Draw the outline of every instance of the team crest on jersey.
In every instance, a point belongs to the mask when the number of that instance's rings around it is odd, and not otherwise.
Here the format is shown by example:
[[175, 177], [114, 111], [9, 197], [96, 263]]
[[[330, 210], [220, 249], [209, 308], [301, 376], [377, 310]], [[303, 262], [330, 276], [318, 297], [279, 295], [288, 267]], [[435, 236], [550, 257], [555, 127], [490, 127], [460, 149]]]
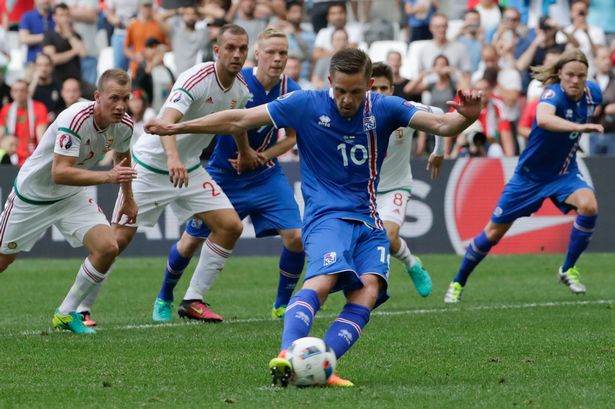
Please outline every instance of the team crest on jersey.
[[206, 103], [211, 104], [215, 103], [214, 102], [212, 97], [210, 96], [209, 96], [206, 101]]
[[544, 91], [542, 95], [542, 99], [549, 99], [554, 97], [555, 95], [555, 91], [551, 89], [548, 89]]
[[72, 138], [70, 135], [66, 134], [62, 134], [59, 141], [60, 148], [62, 148], [68, 150], [72, 147], [73, 141], [72, 143]]
[[371, 115], [363, 118], [363, 126], [364, 132], [367, 132], [376, 129], [376, 120], [375, 116]]
[[183, 93], [178, 91], [178, 92], [173, 93], [170, 99], [171, 99], [172, 102], [175, 103], [179, 102], [182, 98], [183, 97]]
[[326, 253], [323, 257], [323, 266], [325, 266], [325, 267], [335, 263], [336, 261], [336, 252], [328, 252], [330, 253]]
[[571, 120], [573, 118], [573, 114], [574, 114], [572, 109], [567, 109], [565, 113], [565, 117], [567, 120]]
[[108, 136], [105, 143], [104, 147], [105, 151], [107, 151], [111, 150], [112, 145], [114, 140], [114, 137], [112, 136]]
[[325, 127], [329, 128], [330, 126], [331, 119], [327, 116], [326, 115], [322, 115], [319, 117], [319, 121], [318, 124]]

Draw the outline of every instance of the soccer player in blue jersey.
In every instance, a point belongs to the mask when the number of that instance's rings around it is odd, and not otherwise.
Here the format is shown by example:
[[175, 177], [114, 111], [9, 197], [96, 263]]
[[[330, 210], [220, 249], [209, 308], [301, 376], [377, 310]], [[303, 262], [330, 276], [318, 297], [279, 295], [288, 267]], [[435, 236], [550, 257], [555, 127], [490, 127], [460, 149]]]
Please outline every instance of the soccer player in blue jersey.
[[[385, 156], [390, 134], [397, 128], [407, 126], [438, 135], [456, 135], [476, 120], [480, 111], [480, 93], [459, 91], [460, 103], [449, 102], [456, 112], [438, 115], [419, 110], [401, 98], [370, 93], [372, 63], [365, 53], [356, 49], [343, 49], [333, 55], [330, 65], [331, 90], [309, 91], [295, 91], [267, 104], [245, 110], [226, 111], [178, 124], [166, 124], [154, 119], [145, 128], [154, 133], [196, 132], [234, 133], [266, 125], [295, 128], [301, 161], [302, 191], [306, 204], [303, 223], [303, 239], [308, 260], [303, 288], [292, 297], [286, 310], [280, 355], [269, 363], [274, 382], [287, 386], [291, 371], [291, 364], [285, 357], [285, 351], [294, 340], [308, 335], [315, 315], [331, 292], [342, 290], [348, 301], [323, 338], [334, 351], [338, 360], [356, 342], [369, 319], [372, 310], [386, 300], [389, 265], [389, 242], [376, 209], [376, 190], [379, 169]], [[327, 382], [334, 386], [353, 386], [352, 382], [333, 374]]]
[[527, 216], [538, 210], [544, 201], [549, 198], [564, 214], [575, 208], [577, 215], [571, 233], [566, 257], [556, 276], [575, 294], [585, 293], [586, 288], [580, 281], [580, 275], [575, 265], [578, 259], [587, 246], [595, 226], [598, 212], [597, 201], [592, 187], [584, 180], [577, 166], [576, 153], [579, 147], [579, 140], [582, 133], [603, 132], [602, 125], [587, 123], [594, 110], [602, 101], [601, 91], [597, 83], [587, 80], [588, 62], [585, 55], [577, 49], [565, 52], [553, 63], [533, 68], [534, 76], [546, 86], [536, 109], [536, 116], [530, 133], [527, 147], [521, 155], [513, 176], [506, 185], [488, 224], [482, 232], [470, 242], [457, 274], [449, 286], [444, 300], [447, 304], [459, 302], [468, 277], [477, 265], [510, 228], [517, 218]]
[[[226, 194], [241, 219], [250, 215], [257, 238], [280, 234], [284, 246], [279, 260], [279, 279], [277, 297], [273, 305], [272, 318], [277, 319], [282, 318], [287, 305], [299, 279], [305, 259], [301, 237], [301, 217], [292, 189], [276, 158], [293, 147], [296, 142], [295, 130], [286, 129], [286, 138], [278, 142], [278, 129], [270, 125], [248, 131], [249, 144], [261, 157], [263, 165], [255, 170], [238, 173], [235, 168], [239, 150], [232, 135], [219, 135], [217, 143], [207, 167], [208, 172]], [[258, 35], [255, 56], [259, 67], [244, 68], [241, 73], [248, 86], [251, 96], [246, 108], [257, 106], [274, 100], [281, 95], [300, 89], [299, 85], [283, 73], [288, 55], [288, 41], [285, 33], [270, 27]], [[152, 316], [155, 321], [168, 321], [172, 319], [173, 290], [181, 276], [182, 270], [167, 268], [162, 286], [155, 303]], [[210, 234], [210, 229], [196, 217], [188, 222], [181, 246], [187, 254], [193, 254]], [[201, 256], [194, 274], [201, 274], [207, 282], [207, 289], [212, 285], [218, 271], [206, 270], [207, 260]], [[182, 264], [187, 266], [191, 257], [183, 257]], [[167, 266], [174, 266], [178, 262], [169, 258]]]

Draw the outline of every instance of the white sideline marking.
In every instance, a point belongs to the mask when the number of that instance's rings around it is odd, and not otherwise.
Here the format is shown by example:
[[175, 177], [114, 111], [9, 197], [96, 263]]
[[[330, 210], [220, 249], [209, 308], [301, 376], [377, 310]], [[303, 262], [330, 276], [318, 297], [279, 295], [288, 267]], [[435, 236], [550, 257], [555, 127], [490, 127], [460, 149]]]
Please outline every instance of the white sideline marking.
[[[427, 309], [418, 309], [395, 311], [376, 311], [371, 314], [374, 316], [384, 316], [419, 315], [469, 311], [508, 310], [521, 309], [544, 308], [567, 306], [608, 305], [615, 305], [615, 300], [589, 300], [585, 301], [571, 301], [513, 304], [491, 305], [465, 306], [459, 305]], [[194, 326], [205, 325], [201, 323], [193, 321], [182, 321], [173, 323], [151, 324], [134, 324], [103, 328], [96, 328], [97, 332], [108, 330], [141, 330], [161, 328]], [[245, 318], [247, 319], [227, 320], [219, 324], [204, 324], [207, 325], [223, 325], [268, 322], [275, 322], [270, 318]], [[0, 334], [0, 337], [28, 336], [39, 335], [47, 331], [43, 330], [36, 331], [30, 330], [16, 333], [8, 333]], [[327, 313], [329, 314], [320, 314], [315, 318], [335, 318], [337, 314]]]

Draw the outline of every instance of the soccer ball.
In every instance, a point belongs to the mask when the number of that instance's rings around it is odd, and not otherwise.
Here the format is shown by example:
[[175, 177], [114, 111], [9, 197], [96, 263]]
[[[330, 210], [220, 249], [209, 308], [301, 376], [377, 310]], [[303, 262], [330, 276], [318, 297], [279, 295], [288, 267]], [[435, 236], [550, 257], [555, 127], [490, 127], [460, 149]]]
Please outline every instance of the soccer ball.
[[292, 368], [292, 374], [290, 379], [290, 383], [297, 386], [312, 386], [325, 385], [329, 377], [333, 374], [336, 364], [336, 357], [334, 351], [326, 345], [324, 341], [315, 337], [304, 337], [293, 342], [287, 351], [287, 358], [291, 364]]

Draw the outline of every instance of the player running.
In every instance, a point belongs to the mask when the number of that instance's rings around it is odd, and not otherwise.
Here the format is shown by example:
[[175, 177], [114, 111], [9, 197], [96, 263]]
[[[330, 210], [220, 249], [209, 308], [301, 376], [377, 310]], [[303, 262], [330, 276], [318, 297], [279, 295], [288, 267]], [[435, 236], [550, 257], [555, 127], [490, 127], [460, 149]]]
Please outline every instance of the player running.
[[[412, 139], [415, 129], [405, 127], [396, 129], [390, 136], [387, 152], [380, 171], [377, 192], [377, 209], [386, 231], [389, 242], [391, 255], [401, 261], [412, 280], [418, 293], [425, 298], [430, 294], [432, 287], [432, 279], [420, 259], [411, 253], [406, 242], [399, 237], [399, 231], [405, 220], [407, 206], [411, 198], [412, 174], [410, 164], [412, 144]], [[391, 68], [385, 64], [380, 62], [374, 64], [372, 71], [373, 83], [370, 91], [389, 96], [393, 95], [393, 76]], [[433, 151], [428, 160], [427, 170], [431, 170], [432, 179], [437, 176], [443, 159], [443, 144], [440, 136], [436, 136], [436, 142]], [[413, 104], [419, 109], [440, 114], [444, 113], [441, 109], [420, 104]]]
[[[114, 212], [113, 227], [121, 253], [127, 247], [137, 231], [138, 226], [154, 226], [166, 205], [171, 207], [181, 223], [194, 216], [208, 225], [212, 232], [203, 246], [201, 257], [206, 266], [205, 271], [195, 272], [180, 308], [180, 315], [203, 321], [220, 321], [221, 317], [210, 310], [203, 300], [207, 285], [207, 277], [218, 274], [222, 269], [242, 231], [241, 221], [221, 188], [201, 166], [200, 155], [213, 139], [213, 134], [202, 135], [182, 134], [165, 136], [147, 135], [141, 137], [133, 147], [132, 155], [138, 171], [138, 177], [133, 183], [134, 196], [139, 208], [137, 220], [127, 220]], [[160, 121], [171, 123], [197, 118], [210, 113], [227, 109], [243, 108], [248, 100], [249, 92], [239, 73], [246, 59], [248, 48], [248, 35], [242, 27], [230, 24], [221, 28], [214, 50], [218, 61], [199, 64], [181, 74], [174, 85], [172, 91], [161, 109]], [[185, 245], [185, 233], [179, 242], [170, 249], [167, 271], [178, 272], [185, 268], [192, 255]], [[93, 293], [79, 308], [87, 317], [97, 295]], [[119, 194], [115, 209], [120, 209], [125, 197]], [[246, 149], [243, 157], [251, 155]], [[88, 324], [96, 325], [90, 318]], [[243, 141], [247, 147], [247, 141], [244, 136]]]
[[[133, 131], [133, 122], [126, 112], [130, 93], [130, 79], [124, 71], [113, 69], [104, 72], [99, 79], [94, 102], [89, 101], [76, 103], [60, 113], [44, 134], [40, 144], [20, 169], [0, 219], [0, 272], [4, 271], [22, 251], [29, 251], [50, 226], [56, 226], [72, 247], [84, 245], [89, 252], [78, 272], [74, 283], [64, 300], [55, 312], [51, 323], [57, 329], [68, 330], [78, 334], [94, 334], [95, 330], [84, 326], [81, 315], [76, 312], [78, 304], [91, 292], [99, 288], [107, 272], [118, 254], [118, 246], [108, 221], [85, 186], [113, 183], [120, 184], [124, 201], [116, 212], [133, 223], [137, 213], [137, 207], [133, 198], [131, 183], [137, 172], [130, 166], [130, 142]], [[114, 157], [115, 167], [107, 171], [96, 171], [90, 170], [104, 154], [113, 149], [115, 153]]]
[[603, 132], [602, 125], [587, 123], [595, 108], [602, 102], [602, 94], [597, 83], [587, 80], [588, 61], [581, 51], [574, 49], [564, 53], [553, 63], [533, 68], [535, 78], [542, 82], [545, 87], [536, 110], [536, 116], [529, 137], [527, 147], [521, 155], [513, 176], [505, 187], [488, 224], [482, 232], [470, 242], [457, 274], [449, 286], [444, 299], [445, 303], [458, 303], [469, 276], [478, 264], [508, 231], [516, 219], [530, 215], [539, 209], [544, 201], [549, 198], [564, 214], [575, 208], [577, 215], [571, 233], [566, 257], [557, 274], [559, 281], [567, 285], [574, 294], [585, 293], [586, 287], [580, 282], [580, 274], [575, 265], [578, 259], [589, 243], [595, 226], [598, 213], [597, 201], [593, 189], [584, 179], [577, 166], [576, 155], [582, 133]]
[[[301, 239], [301, 218], [291, 187], [277, 160], [277, 156], [286, 152], [296, 144], [295, 130], [286, 129], [286, 138], [278, 143], [278, 130], [270, 125], [248, 131], [249, 146], [260, 154], [264, 165], [254, 170], [238, 174], [234, 166], [238, 155], [236, 143], [231, 135], [220, 135], [207, 168], [208, 172], [226, 194], [241, 219], [250, 216], [257, 238], [280, 234], [284, 246], [279, 260], [279, 281], [277, 298], [273, 305], [272, 319], [282, 318], [287, 304], [298, 281], [303, 268], [305, 256]], [[244, 68], [240, 73], [247, 83], [251, 96], [247, 108], [270, 102], [283, 95], [301, 88], [283, 73], [288, 55], [288, 40], [283, 32], [270, 28], [259, 34], [255, 56], [259, 67]], [[172, 319], [173, 291], [183, 271], [167, 269], [164, 280], [153, 309], [153, 321], [168, 321]], [[186, 233], [182, 238], [188, 254], [193, 254], [210, 235], [210, 229], [198, 219], [193, 219], [187, 224]], [[207, 260], [200, 257], [195, 273], [206, 277], [208, 289], [215, 278], [207, 268]], [[169, 259], [169, 266], [174, 261]], [[190, 262], [187, 256], [186, 265]]]
[[[343, 289], [347, 303], [324, 337], [324, 341], [334, 350], [338, 359], [356, 342], [369, 319], [372, 310], [386, 300], [389, 265], [389, 244], [376, 208], [376, 188], [379, 170], [386, 153], [389, 136], [396, 128], [409, 126], [438, 135], [456, 135], [476, 120], [480, 110], [480, 93], [460, 93], [460, 102], [449, 102], [458, 112], [437, 115], [422, 111], [400, 98], [370, 93], [372, 64], [366, 53], [356, 49], [342, 49], [332, 56], [330, 67], [331, 90], [311, 91], [296, 91], [267, 104], [241, 111], [226, 111], [188, 122], [168, 125], [156, 119], [145, 126], [154, 133], [197, 132], [233, 133], [266, 125], [295, 128], [301, 157], [302, 191], [306, 204], [303, 225], [303, 236], [308, 262], [303, 288], [292, 297], [286, 310], [280, 355], [269, 362], [274, 382], [287, 385], [291, 370], [290, 362], [285, 357], [285, 351], [294, 340], [308, 335], [315, 315], [330, 293]], [[353, 386], [352, 382], [333, 374], [328, 381], [332, 386]]]

